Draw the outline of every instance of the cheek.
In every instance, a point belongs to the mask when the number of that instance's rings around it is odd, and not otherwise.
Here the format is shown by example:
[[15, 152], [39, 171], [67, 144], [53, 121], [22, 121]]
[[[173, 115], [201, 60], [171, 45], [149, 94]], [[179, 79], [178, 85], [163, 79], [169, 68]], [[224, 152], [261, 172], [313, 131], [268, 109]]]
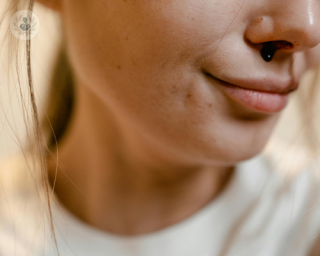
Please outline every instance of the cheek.
[[[181, 1], [154, 1], [147, 4], [143, 1], [135, 1], [133, 6], [133, 1], [95, 1], [89, 4], [78, 4], [73, 0], [66, 1], [64, 20], [69, 50], [72, 63], [77, 74], [82, 81], [110, 101], [117, 99], [123, 99], [123, 104], [130, 105], [130, 109], [135, 109], [141, 105], [141, 109], [161, 109], [166, 108], [172, 111], [183, 108], [184, 102], [193, 93], [198, 101], [189, 101], [200, 107], [211, 103], [215, 100], [208, 98], [203, 92], [195, 90], [194, 84], [199, 82], [201, 72], [196, 62], [203, 56], [203, 46], [210, 41], [206, 38], [209, 33], [201, 33], [199, 27], [200, 11], [191, 13], [185, 13], [186, 7], [178, 6]], [[176, 4], [173, 6], [167, 6], [170, 2]], [[188, 5], [190, 1], [184, 1]]]
[[[111, 1], [83, 1], [79, 3], [74, 0], [66, 0], [64, 16], [66, 34], [68, 38], [69, 51], [72, 63], [80, 79], [110, 100], [117, 97], [126, 98], [126, 103], [146, 101], [150, 98], [157, 101], [157, 105], [182, 105], [182, 99], [189, 95], [194, 83], [191, 79], [196, 75], [200, 75], [201, 71], [198, 64], [208, 50], [208, 46], [213, 47], [215, 34], [210, 33], [210, 29], [205, 30], [207, 24], [213, 24], [218, 21], [213, 18], [209, 20], [204, 18], [205, 9], [204, 1], [197, 5], [193, 0], [175, 1]], [[223, 29], [215, 28], [218, 37]], [[199, 92], [197, 98], [203, 102]]]

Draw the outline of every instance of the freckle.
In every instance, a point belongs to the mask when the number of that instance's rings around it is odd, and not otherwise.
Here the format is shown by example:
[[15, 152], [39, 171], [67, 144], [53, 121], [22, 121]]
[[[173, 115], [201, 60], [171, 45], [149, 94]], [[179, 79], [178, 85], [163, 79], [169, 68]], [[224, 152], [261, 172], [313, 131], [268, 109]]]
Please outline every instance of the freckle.
[[194, 18], [191, 19], [194, 20]]
[[128, 37], [124, 38], [127, 40], [128, 40]]
[[121, 66], [119, 65], [116, 67], [119, 69], [121, 69]]
[[191, 94], [188, 94], [187, 97], [190, 98], [191, 96]]
[[210, 102], [209, 107], [212, 107], [212, 104]]

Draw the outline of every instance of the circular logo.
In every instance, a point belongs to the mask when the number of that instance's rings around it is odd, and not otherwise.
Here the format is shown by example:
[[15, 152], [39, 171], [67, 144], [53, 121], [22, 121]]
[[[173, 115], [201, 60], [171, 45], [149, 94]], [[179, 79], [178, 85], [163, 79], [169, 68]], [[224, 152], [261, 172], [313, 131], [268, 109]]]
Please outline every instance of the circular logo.
[[[13, 15], [10, 20], [10, 29], [13, 36], [20, 40], [25, 40], [32, 39], [39, 33], [40, 29], [40, 20], [38, 16], [32, 11], [28, 10], [20, 10]], [[28, 33], [30, 33], [30, 37], [28, 39]]]

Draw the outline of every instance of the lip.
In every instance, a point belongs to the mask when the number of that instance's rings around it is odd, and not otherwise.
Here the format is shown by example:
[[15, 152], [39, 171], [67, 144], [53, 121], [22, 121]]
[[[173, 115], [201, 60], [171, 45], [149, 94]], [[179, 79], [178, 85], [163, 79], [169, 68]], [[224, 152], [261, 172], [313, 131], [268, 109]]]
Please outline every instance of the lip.
[[229, 79], [228, 82], [217, 78], [208, 73], [206, 74], [212, 79], [214, 79], [216, 83], [220, 86], [223, 92], [232, 100], [254, 111], [264, 113], [275, 113], [279, 112], [285, 108], [288, 102], [289, 94], [294, 91], [298, 89], [298, 83], [293, 79], [288, 80], [284, 81], [273, 79], [269, 79], [265, 78], [261, 79]]

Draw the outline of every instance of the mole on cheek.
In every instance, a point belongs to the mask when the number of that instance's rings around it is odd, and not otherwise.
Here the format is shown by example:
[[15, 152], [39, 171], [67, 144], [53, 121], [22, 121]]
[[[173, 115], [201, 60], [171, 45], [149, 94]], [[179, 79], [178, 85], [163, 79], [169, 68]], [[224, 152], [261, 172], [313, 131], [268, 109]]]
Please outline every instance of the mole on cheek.
[[121, 69], [121, 66], [119, 65], [116, 67], [119, 69]]

